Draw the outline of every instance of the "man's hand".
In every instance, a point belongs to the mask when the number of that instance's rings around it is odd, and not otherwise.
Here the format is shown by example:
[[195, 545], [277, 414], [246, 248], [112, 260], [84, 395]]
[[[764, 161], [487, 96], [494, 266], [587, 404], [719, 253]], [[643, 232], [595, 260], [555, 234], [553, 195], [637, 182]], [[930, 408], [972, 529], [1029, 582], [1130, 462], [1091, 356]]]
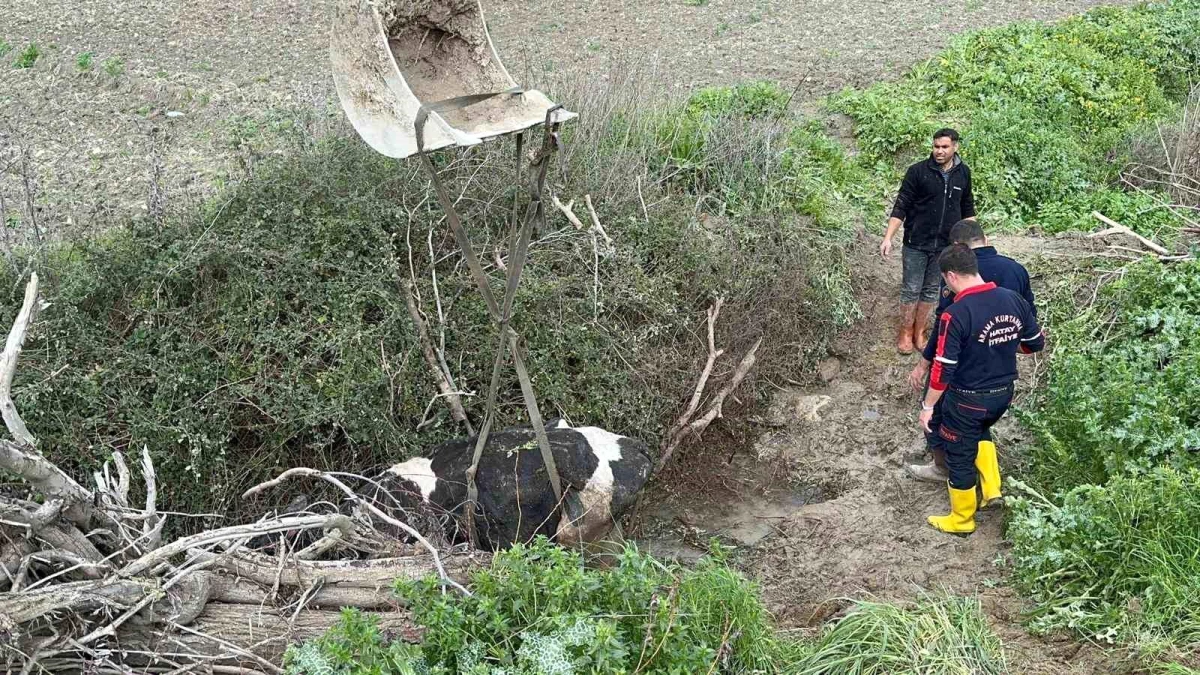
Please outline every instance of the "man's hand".
[[926, 379], [930, 369], [931, 363], [921, 358], [908, 377], [908, 381], [913, 390], [917, 392], [924, 391]]
[[927, 433], [933, 433], [930, 425], [934, 410], [931, 408], [925, 408], [923, 405], [919, 418], [919, 426]]
[[889, 218], [887, 227], [880, 246], [880, 253], [882, 258], [888, 260], [893, 250], [893, 239], [903, 225], [903, 220], [896, 217]]

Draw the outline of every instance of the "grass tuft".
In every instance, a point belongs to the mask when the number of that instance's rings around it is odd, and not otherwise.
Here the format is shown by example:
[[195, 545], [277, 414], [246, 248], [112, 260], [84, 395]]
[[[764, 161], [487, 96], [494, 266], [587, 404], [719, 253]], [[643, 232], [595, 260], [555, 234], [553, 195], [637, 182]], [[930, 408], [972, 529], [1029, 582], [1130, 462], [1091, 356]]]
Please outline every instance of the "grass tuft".
[[31, 68], [34, 66], [41, 54], [40, 49], [36, 43], [30, 43], [25, 49], [20, 52], [14, 62], [13, 67], [24, 69]]
[[783, 671], [790, 675], [923, 675], [929, 673], [952, 675], [982, 675], [1008, 673], [1002, 642], [992, 631], [976, 599], [947, 597], [922, 599], [910, 607], [871, 602], [858, 602], [853, 609], [804, 650], [802, 655]]

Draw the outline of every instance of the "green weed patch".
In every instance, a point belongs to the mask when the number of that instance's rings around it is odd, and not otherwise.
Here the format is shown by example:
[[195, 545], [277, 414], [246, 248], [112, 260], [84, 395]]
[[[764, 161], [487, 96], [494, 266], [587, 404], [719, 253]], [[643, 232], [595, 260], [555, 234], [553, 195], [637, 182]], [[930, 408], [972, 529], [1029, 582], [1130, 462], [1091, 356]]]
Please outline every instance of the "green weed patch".
[[1037, 602], [1032, 625], [1040, 630], [1069, 629], [1101, 641], [1131, 644], [1151, 653], [1170, 647], [1185, 647], [1200, 644], [1200, 610], [1196, 603], [1200, 589], [1200, 473], [1196, 469], [1181, 471], [1166, 468], [1139, 475], [1117, 477], [1102, 485], [1081, 486], [1064, 495], [1059, 505], [1038, 496], [1017, 500], [1009, 530], [1016, 567], [1016, 578]]
[[957, 125], [964, 134], [963, 154], [974, 170], [975, 192], [984, 217], [995, 224], [1038, 225], [1051, 232], [1088, 227], [1087, 217], [1094, 208], [1122, 214], [1125, 224], [1144, 232], [1156, 232], [1175, 220], [1166, 211], [1141, 208], [1145, 199], [1111, 189], [1127, 137], [1148, 122], [1170, 114], [1186, 95], [1190, 79], [1200, 66], [1200, 3], [1190, 0], [1098, 10], [1053, 25], [1030, 23], [977, 32], [957, 39], [951, 48], [915, 69], [902, 80], [835, 96], [831, 106], [853, 117], [859, 147], [869, 159], [905, 158], [923, 150], [934, 128]]
[[1118, 475], [1144, 473], [1162, 464], [1183, 468], [1200, 465], [1200, 387], [1195, 386], [1200, 380], [1200, 262], [1166, 265], [1149, 261], [1129, 266], [1116, 281], [1104, 286], [1095, 304], [1054, 327], [1052, 337], [1055, 347], [1048, 383], [1024, 418], [1037, 435], [1038, 445], [1029, 451], [1029, 479], [1037, 488], [1051, 493], [1087, 483], [1101, 484]]
[[339, 626], [321, 639], [292, 648], [287, 658], [289, 673], [351, 675], [411, 673], [489, 675], [539, 675], [635, 672], [653, 674], [718, 672], [755, 673], [774, 672], [777, 647], [769, 616], [758, 599], [756, 587], [718, 558], [707, 558], [691, 569], [665, 565], [628, 547], [606, 571], [585, 567], [578, 553], [557, 548], [542, 538], [527, 546], [520, 545], [497, 555], [491, 567], [473, 574], [472, 597], [444, 593], [436, 580], [398, 585], [398, 592], [425, 633], [419, 647], [386, 641], [370, 620], [349, 611]]

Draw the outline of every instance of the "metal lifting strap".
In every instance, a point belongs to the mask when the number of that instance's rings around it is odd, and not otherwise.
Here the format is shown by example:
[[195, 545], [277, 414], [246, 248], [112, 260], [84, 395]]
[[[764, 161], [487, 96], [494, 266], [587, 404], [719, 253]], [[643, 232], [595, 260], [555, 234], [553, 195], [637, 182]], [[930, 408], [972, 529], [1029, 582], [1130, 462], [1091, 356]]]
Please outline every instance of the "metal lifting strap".
[[[418, 153], [435, 189], [452, 231], [493, 318], [499, 326], [498, 342], [486, 404], [485, 418], [476, 441], [472, 462], [467, 471], [468, 507], [466, 511], [468, 536], [475, 545], [474, 508], [479, 496], [475, 479], [480, 460], [492, 427], [501, 371], [506, 351], [511, 354], [529, 416], [556, 499], [561, 505], [563, 498], [561, 479], [554, 460], [531, 380], [520, 349], [520, 339], [510, 325], [515, 297], [526, 260], [534, 223], [544, 221], [545, 211], [542, 196], [550, 158], [557, 148], [556, 125], [551, 123], [552, 116], [561, 106], [555, 106], [546, 113], [544, 144], [530, 165], [535, 171], [529, 187], [530, 201], [524, 218], [511, 243], [510, 259], [502, 305], [498, 305], [485, 273], [472, 247], [469, 236], [444, 186], [424, 148], [424, 127], [431, 112], [443, 112], [467, 107], [499, 95], [520, 93], [520, 88], [505, 91], [459, 97], [422, 106], [415, 119], [416, 138]], [[523, 135], [518, 134], [516, 159], [518, 180], [520, 179]], [[514, 200], [513, 229], [517, 227], [518, 204]]]

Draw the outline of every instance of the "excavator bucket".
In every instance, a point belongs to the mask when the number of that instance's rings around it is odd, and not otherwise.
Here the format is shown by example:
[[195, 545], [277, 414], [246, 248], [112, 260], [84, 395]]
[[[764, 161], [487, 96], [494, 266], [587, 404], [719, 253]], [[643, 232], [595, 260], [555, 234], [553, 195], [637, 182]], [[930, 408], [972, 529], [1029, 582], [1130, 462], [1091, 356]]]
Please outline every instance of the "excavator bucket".
[[[424, 149], [477, 145], [485, 139], [519, 131], [541, 124], [555, 105], [538, 90], [521, 91], [497, 55], [486, 26], [479, 0], [341, 0], [336, 7], [331, 39], [332, 70], [341, 105], [355, 129], [374, 150], [389, 157], [402, 158], [417, 153], [415, 122], [423, 104], [430, 110], [424, 129]], [[445, 105], [433, 107], [441, 101], [504, 92], [468, 106]], [[551, 121], [559, 124], [577, 116], [560, 108], [554, 111]]]

